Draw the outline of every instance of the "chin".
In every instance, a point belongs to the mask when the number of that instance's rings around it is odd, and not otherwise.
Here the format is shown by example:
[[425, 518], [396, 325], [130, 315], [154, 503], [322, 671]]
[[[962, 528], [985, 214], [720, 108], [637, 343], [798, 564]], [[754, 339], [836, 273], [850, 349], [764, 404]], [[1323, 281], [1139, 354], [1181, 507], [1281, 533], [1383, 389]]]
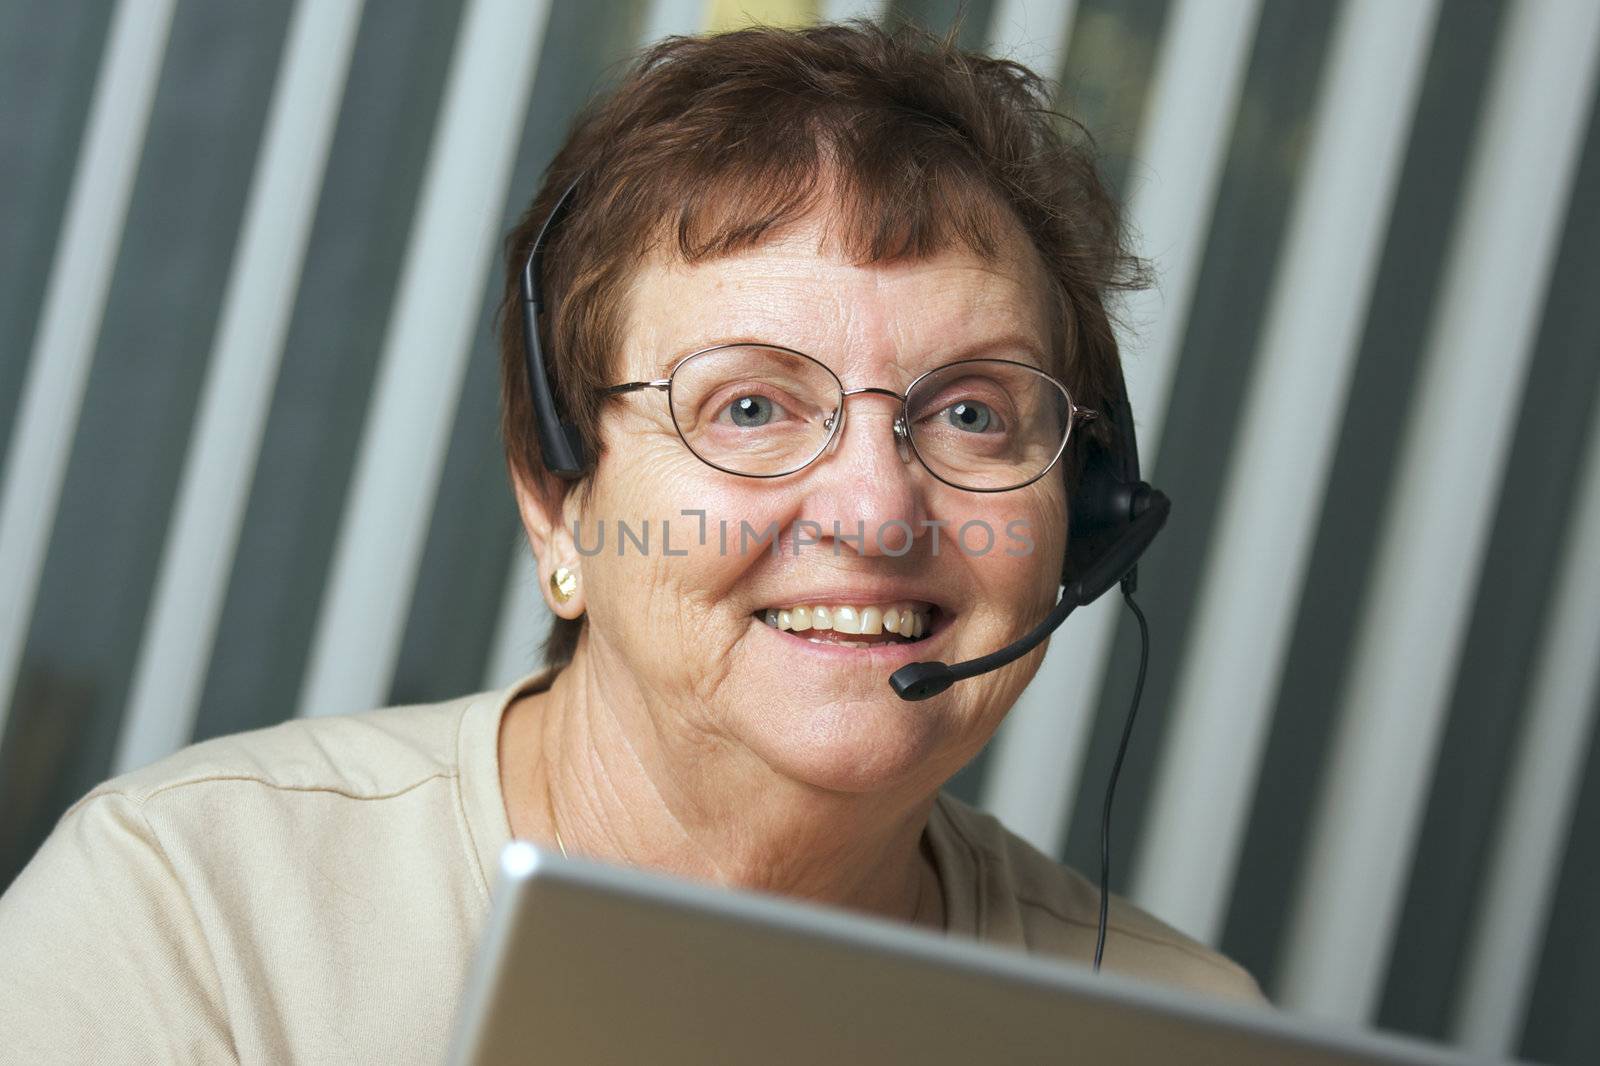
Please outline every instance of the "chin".
[[912, 785], [927, 777], [952, 739], [946, 714], [948, 695], [920, 703], [907, 703], [893, 696], [885, 684], [882, 698], [825, 701], [788, 696], [773, 701], [752, 720], [749, 707], [743, 713], [749, 731], [745, 743], [777, 772], [819, 788], [848, 793], [884, 792]]

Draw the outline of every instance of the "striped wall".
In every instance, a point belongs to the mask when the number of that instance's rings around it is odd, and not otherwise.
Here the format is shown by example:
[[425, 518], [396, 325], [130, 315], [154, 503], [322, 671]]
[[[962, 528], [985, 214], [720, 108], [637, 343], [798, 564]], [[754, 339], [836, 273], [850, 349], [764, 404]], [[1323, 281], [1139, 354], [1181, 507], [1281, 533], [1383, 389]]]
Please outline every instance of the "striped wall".
[[[1123, 305], [1128, 382], [1148, 474], [1176, 500], [1173, 520], [1140, 572], [1154, 640], [1149, 682], [1115, 817], [1116, 886], [1163, 917], [1242, 960], [1285, 1008], [1551, 1063], [1600, 1061], [1600, 939], [1600, 394], [1600, 5], [1588, 0], [827, 0], [383, 0], [91, 0], [0, 4], [0, 715], [0, 886], [15, 876], [65, 807], [98, 781], [194, 740], [305, 715], [459, 695], [528, 670], [545, 627], [499, 460], [491, 318], [496, 242], [529, 197], [571, 114], [633, 48], [658, 36], [740, 24], [850, 17], [911, 19], [1059, 78], [1062, 108], [1088, 124], [1162, 284]], [[1108, 602], [1073, 618], [996, 740], [950, 786], [1066, 862], [1093, 869], [1102, 789], [1131, 685], [1137, 630]]]

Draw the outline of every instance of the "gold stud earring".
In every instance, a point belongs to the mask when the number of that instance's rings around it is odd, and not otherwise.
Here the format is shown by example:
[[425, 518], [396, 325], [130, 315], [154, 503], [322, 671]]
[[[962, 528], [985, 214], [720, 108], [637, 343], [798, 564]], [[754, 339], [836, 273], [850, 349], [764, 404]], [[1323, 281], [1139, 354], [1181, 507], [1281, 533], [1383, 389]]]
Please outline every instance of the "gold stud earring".
[[572, 598], [577, 589], [577, 575], [573, 570], [565, 566], [559, 566], [551, 573], [550, 582], [551, 590], [557, 601], [564, 604]]

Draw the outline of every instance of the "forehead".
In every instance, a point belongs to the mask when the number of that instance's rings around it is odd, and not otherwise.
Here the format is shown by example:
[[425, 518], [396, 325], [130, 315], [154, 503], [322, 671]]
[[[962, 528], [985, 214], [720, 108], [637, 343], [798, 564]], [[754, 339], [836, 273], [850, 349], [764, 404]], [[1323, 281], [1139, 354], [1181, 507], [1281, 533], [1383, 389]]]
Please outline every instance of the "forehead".
[[695, 263], [663, 255], [646, 262], [634, 280], [625, 346], [626, 373], [660, 377], [677, 358], [702, 347], [743, 340], [768, 342], [808, 352], [844, 376], [890, 364], [907, 375], [958, 358], [997, 353], [1051, 367], [1048, 286], [1031, 245], [1018, 233], [990, 259], [958, 246], [925, 257], [864, 264], [851, 260], [818, 222], [807, 222], [749, 249]]

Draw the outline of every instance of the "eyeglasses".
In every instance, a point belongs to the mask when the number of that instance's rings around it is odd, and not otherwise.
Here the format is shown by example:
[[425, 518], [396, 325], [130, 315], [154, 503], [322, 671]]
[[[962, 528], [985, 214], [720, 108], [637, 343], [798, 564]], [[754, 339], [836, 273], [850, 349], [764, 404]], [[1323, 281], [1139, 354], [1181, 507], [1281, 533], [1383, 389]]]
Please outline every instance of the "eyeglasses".
[[682, 357], [664, 379], [617, 384], [600, 390], [606, 397], [646, 389], [665, 391], [675, 428], [689, 452], [713, 468], [739, 476], [765, 478], [786, 476], [807, 467], [837, 442], [845, 424], [845, 398], [863, 394], [887, 395], [901, 404], [892, 429], [903, 462], [913, 454], [936, 479], [955, 488], [977, 492], [1001, 492], [1023, 487], [1046, 475], [1064, 451], [1074, 422], [1091, 420], [1097, 413], [1074, 405], [1063, 383], [1032, 366], [1004, 359], [972, 359], [944, 365], [917, 376], [903, 395], [882, 387], [846, 388], [830, 368], [808, 355], [778, 346], [742, 343], [713, 346]]

